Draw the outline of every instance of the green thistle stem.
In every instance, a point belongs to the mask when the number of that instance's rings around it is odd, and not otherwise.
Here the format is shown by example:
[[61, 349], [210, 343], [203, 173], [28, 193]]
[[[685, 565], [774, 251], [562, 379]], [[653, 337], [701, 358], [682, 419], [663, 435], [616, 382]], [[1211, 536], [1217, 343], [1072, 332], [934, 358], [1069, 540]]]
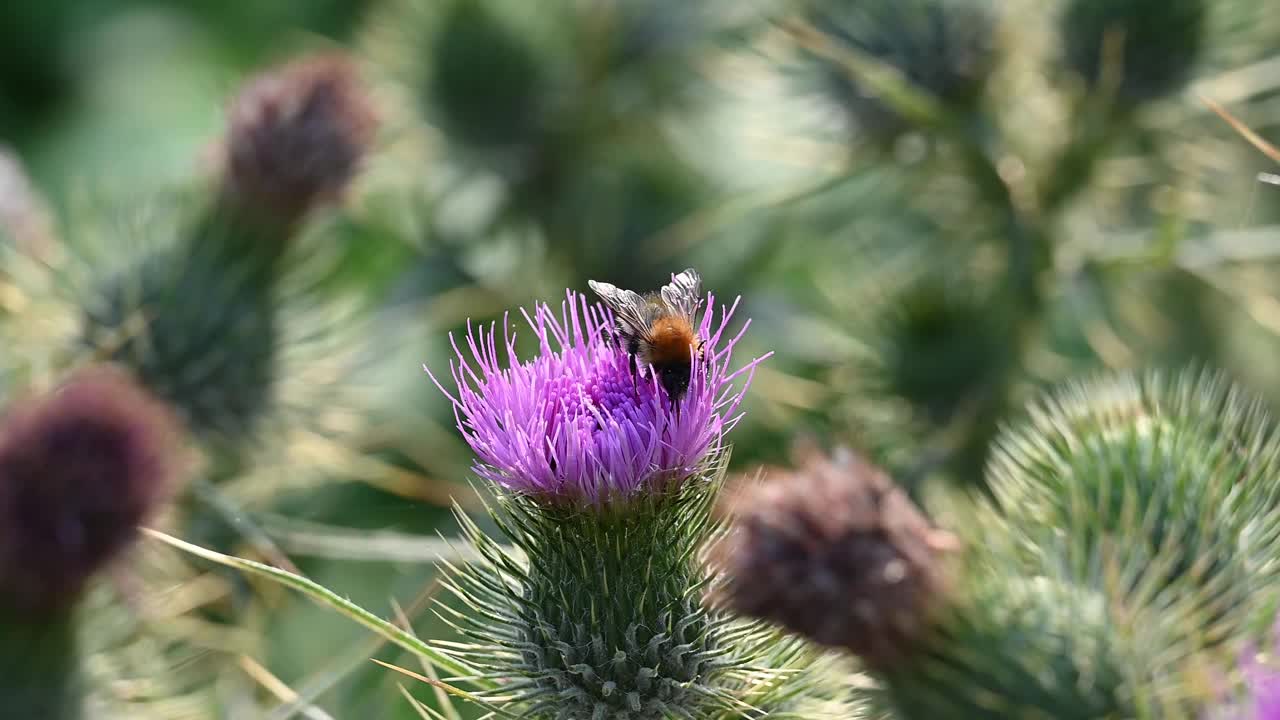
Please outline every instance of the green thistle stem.
[[0, 717], [47, 720], [78, 720], [83, 717], [83, 689], [80, 676], [76, 628], [73, 610], [60, 610], [47, 615], [17, 612], [11, 609], [2, 609], [0, 613], [0, 650], [5, 658], [0, 673]]
[[1041, 215], [1047, 218], [1055, 217], [1080, 191], [1086, 188], [1094, 176], [1099, 162], [1124, 129], [1127, 122], [1127, 115], [1122, 109], [1111, 104], [1106, 98], [1099, 99], [1089, 98], [1074, 115], [1077, 130], [1050, 166], [1051, 175], [1047, 179], [1039, 201]]

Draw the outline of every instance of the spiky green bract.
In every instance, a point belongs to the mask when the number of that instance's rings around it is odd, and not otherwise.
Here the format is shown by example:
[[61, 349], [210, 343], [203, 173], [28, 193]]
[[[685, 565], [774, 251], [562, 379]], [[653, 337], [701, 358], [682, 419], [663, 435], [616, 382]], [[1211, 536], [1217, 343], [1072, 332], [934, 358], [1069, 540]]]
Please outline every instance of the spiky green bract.
[[1118, 81], [1114, 88], [1101, 87], [1123, 105], [1146, 102], [1169, 94], [1179, 89], [1189, 78], [1205, 43], [1208, 20], [1207, 3], [1203, 0], [1068, 0], [1060, 21], [1064, 61], [1092, 87], [1102, 86], [1109, 73]]
[[[816, 28], [837, 43], [893, 67], [911, 85], [959, 113], [975, 106], [997, 61], [996, 35], [999, 24], [999, 4], [983, 0], [821, 0], [805, 4], [804, 17]], [[844, 66], [826, 57], [814, 58], [827, 93], [843, 107], [858, 130], [879, 139], [891, 139], [911, 127], [909, 122], [871, 88], [860, 84]]]
[[1204, 370], [1175, 373], [1119, 374], [1065, 387], [1031, 407], [1029, 422], [1004, 432], [993, 454], [989, 485], [1010, 522], [1038, 541], [1065, 545], [1078, 575], [1103, 548], [1112, 553], [1114, 564], [1129, 571], [1128, 599], [1186, 617], [1194, 641], [1211, 645], [1234, 637], [1250, 620], [1276, 578], [1274, 559], [1280, 551], [1280, 521], [1275, 512], [1275, 478], [1280, 447], [1274, 425], [1260, 405], [1219, 375]]
[[33, 617], [28, 612], [16, 613], [0, 606], [0, 717], [8, 719], [78, 720], [84, 716], [84, 687], [77, 647], [76, 623], [71, 609], [63, 609], [45, 616]]
[[86, 351], [130, 368], [149, 389], [177, 409], [192, 432], [202, 440], [233, 445], [252, 437], [273, 395], [277, 374], [278, 323], [275, 290], [284, 238], [274, 236], [278, 229], [246, 217], [226, 203], [216, 203], [200, 214], [171, 247], [157, 249], [117, 275], [106, 278], [96, 295], [85, 300], [79, 342]]
[[990, 439], [995, 434], [1000, 386], [1015, 368], [1017, 351], [1013, 331], [1013, 316], [1007, 300], [990, 291], [977, 290], [976, 279], [965, 273], [943, 272], [941, 268], [889, 270], [867, 283], [863, 316], [855, 320], [855, 333], [865, 345], [847, 366], [839, 369], [837, 382], [854, 388], [841, 408], [866, 452], [902, 483], [912, 488], [933, 465], [941, 466], [952, 478], [974, 485], [980, 482]]
[[1126, 655], [1125, 642], [1109, 619], [1102, 595], [1057, 579], [990, 576], [971, 586], [972, 593], [941, 622], [928, 648], [883, 676], [896, 716], [908, 720], [987, 718], [992, 720], [1037, 717], [1061, 720], [1090, 720], [1134, 717], [1133, 686], [1125, 681], [1135, 659]]
[[[1123, 566], [1125, 554], [1113, 547], [1097, 547], [1084, 563], [1063, 536], [1042, 533], [1002, 514], [985, 493], [973, 493], [970, 501], [951, 489], [929, 503], [941, 513], [940, 522], [956, 531], [964, 549], [952, 566], [953, 581], [930, 628], [901, 660], [875, 673], [892, 718], [915, 720], [982, 718], [993, 720], [1035, 718], [1088, 719], [1185, 718], [1188, 704], [1187, 663], [1197, 650], [1187, 636], [1195, 627], [1185, 614], [1167, 612], [1135, 600], [1134, 579], [1147, 568]], [[1168, 562], [1167, 555], [1158, 555], [1153, 563]]]
[[[812, 658], [812, 653], [758, 625], [738, 621], [703, 607], [700, 598], [709, 578], [697, 551], [717, 527], [709, 509], [723, 469], [722, 455], [701, 481], [684, 483], [678, 491], [638, 498], [624, 506], [597, 509], [541, 504], [526, 496], [502, 492], [491, 515], [516, 550], [506, 550], [459, 513], [459, 518], [483, 560], [461, 569], [450, 567], [449, 587], [469, 608], [464, 614], [442, 608], [457, 628], [475, 642], [453, 646], [452, 653], [485, 677], [503, 682], [489, 697], [509, 704], [521, 717], [570, 720], [761, 717], [773, 703], [782, 708], [801, 704], [793, 683], [804, 683], [805, 677], [789, 677]], [[767, 656], [783, 665], [752, 667]]]
[[743, 717], [765, 717], [771, 720], [860, 720], [882, 717], [874, 713], [868, 690], [872, 681], [857, 669], [856, 663], [849, 657], [829, 652], [772, 631], [757, 629], [754, 642], [757, 647], [745, 648], [740, 652], [751, 659], [752, 666], [768, 669], [756, 677], [744, 675], [744, 682], [727, 684], [726, 691], [749, 706], [758, 709], [754, 713], [736, 709], [712, 714], [713, 720], [737, 720]]

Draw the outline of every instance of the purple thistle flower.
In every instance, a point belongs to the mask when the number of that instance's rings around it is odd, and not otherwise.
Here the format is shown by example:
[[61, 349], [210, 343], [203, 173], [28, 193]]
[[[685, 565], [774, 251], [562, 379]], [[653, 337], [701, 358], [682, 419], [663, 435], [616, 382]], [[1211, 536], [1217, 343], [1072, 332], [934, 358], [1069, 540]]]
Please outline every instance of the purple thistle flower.
[[1253, 658], [1249, 658], [1242, 669], [1249, 691], [1250, 720], [1280, 720], [1280, 670], [1272, 666], [1265, 666]]
[[[758, 364], [772, 353], [755, 359], [735, 371], [730, 370], [732, 350], [751, 322], [747, 321], [737, 335], [725, 340], [725, 330], [739, 302], [715, 312], [714, 296], [708, 294], [701, 317], [694, 320], [699, 336], [704, 339], [704, 361], [695, 363], [686, 395], [674, 405], [650, 368], [642, 368], [636, 377], [630, 372], [628, 355], [607, 341], [604, 331], [615, 323], [611, 311], [570, 290], [558, 314], [547, 304], [537, 304], [532, 317], [522, 308], [521, 313], [540, 341], [537, 357], [521, 362], [515, 353], [515, 335], [505, 314], [501, 346], [494, 325], [468, 329], [466, 354], [450, 336], [458, 361], [449, 363], [458, 394], [449, 393], [427, 368], [434, 383], [452, 400], [459, 429], [476, 454], [476, 474], [504, 488], [554, 502], [598, 507], [643, 495], [673, 490], [704, 468], [741, 416], [737, 409]], [[741, 388], [733, 383], [745, 374]]]
[[1273, 629], [1274, 641], [1271, 657], [1264, 660], [1260, 658], [1257, 646], [1250, 642], [1241, 652], [1238, 666], [1243, 684], [1243, 692], [1224, 706], [1220, 706], [1209, 713], [1204, 720], [1280, 720], [1280, 668], [1275, 659], [1280, 653], [1280, 622]]
[[1280, 650], [1280, 624], [1273, 629], [1275, 636], [1273, 655], [1270, 661], [1265, 663], [1260, 660], [1256, 647], [1250, 646], [1245, 648], [1240, 661], [1240, 669], [1247, 688], [1247, 720], [1280, 720], [1280, 668], [1276, 665], [1274, 657]]

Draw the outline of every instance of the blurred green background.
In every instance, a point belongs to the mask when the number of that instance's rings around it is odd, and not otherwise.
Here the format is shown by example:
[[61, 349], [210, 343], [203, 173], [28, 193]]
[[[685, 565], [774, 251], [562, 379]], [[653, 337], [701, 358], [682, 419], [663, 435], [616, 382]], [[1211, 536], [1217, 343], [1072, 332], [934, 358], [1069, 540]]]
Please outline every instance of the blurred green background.
[[[380, 613], [431, 588], [434, 532], [454, 533], [448, 498], [467, 499], [469, 453], [452, 427], [452, 412], [420, 367], [446, 368], [451, 353], [445, 334], [538, 300], [554, 301], [593, 278], [646, 290], [692, 264], [720, 299], [743, 296], [738, 318], [753, 318], [741, 355], [777, 352], [759, 372], [735, 438], [735, 469], [787, 462], [795, 442], [847, 443], [875, 457], [913, 491], [932, 481], [981, 487], [986, 442], [1035, 389], [1102, 369], [1201, 363], [1224, 368], [1274, 403], [1280, 403], [1280, 187], [1258, 179], [1280, 167], [1229, 127], [1200, 97], [1214, 98], [1263, 137], [1280, 139], [1280, 16], [1265, 0], [905, 1], [407, 0], [9, 0], [0, 12], [0, 132], [64, 227], [75, 225], [83, 197], [138, 204], [200, 176], [224, 127], [226, 103], [249, 74], [305, 52], [346, 46], [360, 59], [385, 119], [378, 144], [345, 207], [316, 223], [315, 233], [341, 250], [342, 264], [324, 292], [374, 303], [380, 315], [360, 341], [372, 357], [359, 406], [368, 427], [353, 449], [364, 460], [279, 489], [250, 477], [236, 510], [189, 534], [235, 544], [253, 532], [265, 533], [311, 578]], [[366, 661], [372, 655], [416, 669], [414, 659], [373, 647], [366, 632], [331, 613], [271, 588], [243, 584], [243, 630], [203, 642], [220, 659], [215, 717], [286, 717], [281, 698], [263, 672], [315, 702], [307, 717], [416, 717], [394, 686], [401, 679]], [[447, 632], [429, 613], [418, 613], [417, 632], [434, 636]]]

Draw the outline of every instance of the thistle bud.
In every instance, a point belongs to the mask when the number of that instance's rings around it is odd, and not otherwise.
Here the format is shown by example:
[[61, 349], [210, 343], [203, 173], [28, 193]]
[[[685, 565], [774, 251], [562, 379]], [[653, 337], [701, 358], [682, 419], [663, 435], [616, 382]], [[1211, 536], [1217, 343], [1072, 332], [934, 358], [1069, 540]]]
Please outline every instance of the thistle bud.
[[222, 194], [182, 218], [173, 243], [153, 249], [112, 276], [85, 302], [81, 344], [99, 357], [130, 366], [144, 386], [177, 409], [184, 423], [203, 443], [238, 452], [255, 436], [264, 418], [275, 409], [284, 333], [279, 320], [286, 250], [304, 215], [319, 203], [337, 199], [353, 177], [376, 129], [371, 104], [358, 84], [354, 64], [342, 55], [324, 55], [304, 59], [258, 76], [241, 92], [232, 109], [226, 144]]
[[258, 75], [239, 93], [230, 111], [225, 173], [228, 192], [245, 207], [262, 210], [282, 219], [294, 220], [317, 204], [337, 199], [354, 177], [377, 129], [377, 120], [371, 100], [361, 86], [354, 61], [340, 54], [308, 57]]
[[[833, 42], [867, 55], [896, 69], [913, 87], [928, 94], [951, 109], [962, 112], [972, 107], [983, 93], [997, 59], [995, 37], [999, 22], [998, 5], [982, 0], [836, 0], [824, 3], [813, 3], [808, 12], [810, 22]], [[854, 126], [880, 140], [890, 140], [910, 128], [906, 120], [871, 88], [861, 84], [839, 61], [825, 56], [814, 59], [826, 92], [847, 111]]]
[[[1053, 718], [1057, 720], [1089, 720], [1139, 717], [1133, 706], [1132, 688], [1139, 687], [1158, 702], [1164, 701], [1172, 671], [1163, 658], [1155, 657], [1124, 633], [1134, 631], [1117, 623], [1110, 613], [1106, 596], [1091, 587], [1077, 585], [1055, 573], [1027, 576], [1007, 560], [993, 560], [986, 547], [971, 547], [967, 555], [988, 555], [981, 561], [982, 569], [967, 567], [965, 577], [957, 579], [954, 604], [939, 615], [933, 631], [903, 663], [880, 673], [896, 717], [906, 720], [935, 720], [939, 718]], [[1150, 643], [1169, 643], [1166, 623], [1160, 616], [1139, 616], [1144, 636]]]
[[[911, 487], [918, 483], [931, 461], [922, 457], [921, 446], [939, 447], [960, 441], [940, 458], [937, 472], [958, 484], [981, 486], [992, 425], [976, 415], [993, 407], [994, 399], [988, 388], [1000, 386], [1014, 362], [1014, 320], [1007, 297], [982, 289], [986, 278], [974, 271], [940, 272], [936, 257], [922, 260], [923, 267], [884, 271], [855, 296], [852, 328], [869, 351], [857, 354], [849, 364], [836, 368], [834, 382], [854, 387], [840, 409], [870, 461], [885, 468], [898, 482]], [[965, 438], [949, 436], [957, 422], [973, 423]]]
[[1256, 584], [1276, 581], [1275, 558], [1280, 550], [1280, 521], [1274, 512], [1274, 459], [1280, 451], [1280, 435], [1264, 407], [1217, 372], [1185, 371], [1177, 373], [1120, 373], [1064, 386], [1030, 405], [1026, 422], [1006, 427], [995, 441], [989, 471], [990, 487], [1008, 521], [1024, 531], [1046, 537], [1070, 536], [1077, 563], [1104, 552], [1113, 554], [1116, 565], [1130, 569], [1121, 587], [1127, 604], [1152, 606], [1166, 615], [1193, 618], [1183, 635], [1199, 644], [1216, 645], [1245, 628], [1265, 601]]
[[84, 716], [84, 684], [81, 676], [76, 607], [91, 577], [121, 555], [138, 536], [138, 526], [149, 518], [171, 489], [176, 472], [173, 424], [166, 409], [119, 372], [99, 367], [85, 372], [51, 395], [34, 398], [10, 410], [0, 426], [0, 717], [76, 720]]
[[0, 586], [4, 604], [39, 611], [58, 609], [73, 603], [89, 578], [121, 554], [135, 538], [139, 527], [168, 495], [176, 475], [174, 426], [167, 410], [118, 371], [98, 367], [82, 374], [57, 391], [11, 410], [0, 428]]
[[1061, 30], [1065, 60], [1091, 87], [1099, 85], [1111, 72], [1118, 81], [1114, 91], [1121, 102], [1133, 104], [1152, 100], [1177, 91], [1189, 77], [1204, 44], [1208, 21], [1207, 4], [1201, 0], [1071, 0], [1061, 19]]
[[503, 12], [503, 4], [471, 0], [454, 1], [444, 4], [433, 44], [430, 48], [429, 75], [425, 80], [423, 110], [452, 138], [479, 151], [508, 150], [536, 143], [546, 121], [547, 93], [550, 89], [544, 60], [530, 41]]
[[949, 534], [935, 528], [886, 474], [854, 455], [834, 458], [814, 457], [796, 471], [777, 475], [762, 483], [741, 487], [732, 499], [733, 530], [713, 548], [712, 556], [724, 572], [724, 582], [713, 591], [713, 600], [738, 613], [775, 622], [822, 645], [849, 649], [874, 667], [892, 666], [928, 626], [929, 615], [948, 588], [942, 553], [956, 543]]

